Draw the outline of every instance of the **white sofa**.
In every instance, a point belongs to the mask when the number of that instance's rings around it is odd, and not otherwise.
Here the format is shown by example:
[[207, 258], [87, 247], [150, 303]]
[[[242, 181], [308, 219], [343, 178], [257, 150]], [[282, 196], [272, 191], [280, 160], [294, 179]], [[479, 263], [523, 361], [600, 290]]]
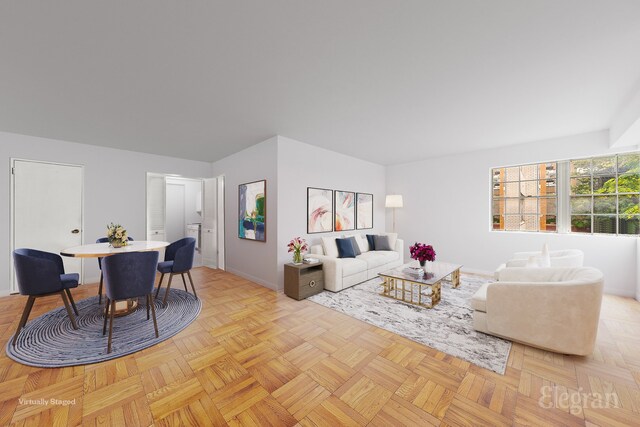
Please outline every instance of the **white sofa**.
[[[376, 277], [378, 273], [402, 265], [404, 261], [404, 243], [402, 239], [398, 239], [396, 233], [376, 233], [389, 236], [389, 242], [394, 250], [390, 251], [370, 251], [366, 237], [366, 233], [341, 236], [322, 237], [323, 245], [313, 245], [310, 249], [311, 256], [319, 259], [323, 262], [324, 278], [324, 289], [337, 292], [354, 285]], [[333, 248], [336, 238], [350, 237], [355, 236], [362, 254], [352, 258], [339, 258], [337, 248]]]
[[[549, 267], [583, 267], [584, 254], [581, 250], [575, 249], [570, 249], [568, 250], [563, 250], [549, 251]], [[511, 260], [499, 266], [495, 273], [495, 279], [500, 281], [500, 273], [506, 268], [523, 268], [527, 266], [531, 257], [539, 258], [542, 256], [542, 252], [538, 251], [536, 252], [516, 252]]]
[[475, 329], [481, 332], [502, 337], [544, 349], [566, 354], [585, 355], [591, 354], [594, 348], [597, 333], [603, 290], [603, 275], [599, 270], [588, 267], [567, 268], [561, 267], [549, 268], [506, 268], [501, 273], [500, 281], [485, 284], [472, 296], [473, 320]]

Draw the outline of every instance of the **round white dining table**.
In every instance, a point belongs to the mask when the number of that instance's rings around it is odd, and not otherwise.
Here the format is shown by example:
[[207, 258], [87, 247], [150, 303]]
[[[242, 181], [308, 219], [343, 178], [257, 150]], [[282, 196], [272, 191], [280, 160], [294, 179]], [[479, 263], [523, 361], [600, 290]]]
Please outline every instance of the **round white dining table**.
[[103, 257], [123, 253], [159, 250], [169, 245], [169, 242], [161, 241], [129, 241], [127, 245], [119, 248], [114, 248], [108, 243], [100, 243], [81, 245], [65, 249], [60, 252], [62, 256], [86, 258], [94, 258]]
[[[129, 241], [127, 245], [119, 248], [114, 248], [108, 243], [97, 243], [77, 246], [65, 249], [60, 252], [62, 256], [82, 258], [99, 258], [124, 253], [160, 250], [166, 247], [171, 243], [163, 241]], [[128, 299], [130, 300], [116, 302], [115, 316], [123, 316], [135, 311], [138, 305], [137, 299]]]

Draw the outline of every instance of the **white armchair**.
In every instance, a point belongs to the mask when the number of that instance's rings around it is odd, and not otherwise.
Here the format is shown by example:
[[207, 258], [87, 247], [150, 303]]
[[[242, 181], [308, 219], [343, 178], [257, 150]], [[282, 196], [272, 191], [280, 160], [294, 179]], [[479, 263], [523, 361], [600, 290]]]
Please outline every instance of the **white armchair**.
[[[583, 267], [584, 254], [581, 250], [575, 249], [571, 249], [567, 250], [549, 251], [549, 257], [550, 267]], [[543, 253], [539, 251], [532, 252], [516, 252], [511, 260], [499, 266], [495, 273], [495, 280], [501, 280], [501, 272], [506, 268], [522, 268], [527, 267], [528, 262], [531, 257], [540, 257]]]
[[587, 267], [569, 268], [554, 267], [550, 268], [507, 268], [502, 271], [500, 281], [484, 284], [472, 298], [474, 328], [481, 332], [502, 337], [544, 349], [566, 354], [585, 355], [591, 354], [594, 348], [597, 333], [603, 290], [603, 275], [599, 270]]

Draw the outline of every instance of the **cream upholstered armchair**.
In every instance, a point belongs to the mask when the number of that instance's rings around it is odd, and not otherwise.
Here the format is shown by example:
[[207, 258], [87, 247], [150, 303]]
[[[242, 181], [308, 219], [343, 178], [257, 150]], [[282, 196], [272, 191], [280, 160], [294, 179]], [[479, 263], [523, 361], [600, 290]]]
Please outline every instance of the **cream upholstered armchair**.
[[[547, 267], [583, 267], [584, 254], [581, 250], [575, 249], [570, 249], [568, 250], [563, 250], [549, 251], [549, 264]], [[514, 253], [513, 258], [505, 263], [500, 265], [495, 273], [495, 279], [500, 281], [501, 273], [505, 268], [517, 268], [528, 267], [531, 262], [530, 260], [541, 260], [542, 255], [542, 251], [532, 252], [518, 252]]]
[[502, 337], [544, 349], [566, 354], [585, 355], [591, 354], [594, 348], [597, 333], [603, 290], [603, 275], [599, 270], [588, 267], [567, 268], [559, 267], [549, 268], [506, 268], [501, 272], [500, 281], [484, 284], [472, 298], [474, 328], [481, 332]]

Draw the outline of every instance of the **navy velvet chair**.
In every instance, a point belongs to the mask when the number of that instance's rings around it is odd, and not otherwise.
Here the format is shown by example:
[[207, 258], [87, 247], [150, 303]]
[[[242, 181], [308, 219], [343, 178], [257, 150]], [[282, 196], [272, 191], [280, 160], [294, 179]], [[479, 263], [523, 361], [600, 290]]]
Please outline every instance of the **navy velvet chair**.
[[149, 320], [149, 312], [151, 308], [156, 338], [159, 336], [152, 295], [155, 283], [156, 269], [160, 253], [154, 250], [149, 252], [136, 252], [117, 254], [106, 257], [101, 261], [105, 279], [106, 299], [103, 335], [106, 334], [107, 318], [109, 318], [109, 332], [107, 353], [111, 353], [114, 314], [116, 301], [126, 300], [131, 298], [146, 297], [147, 313], [147, 320]]
[[[98, 293], [99, 297], [99, 304], [101, 304], [102, 292], [103, 288], [103, 284], [102, 263], [102, 258], [98, 256], [98, 261], [99, 267], [101, 271], [99, 287]], [[106, 243], [109, 241], [107, 237], [103, 237], [96, 240], [96, 243]], [[134, 240], [134, 239], [130, 237], [128, 237], [129, 242]]]
[[29, 297], [26, 304], [11, 345], [16, 345], [17, 338], [28, 319], [36, 298], [60, 293], [74, 330], [78, 329], [75, 318], [69, 305], [70, 301], [76, 316], [78, 311], [69, 289], [77, 287], [79, 282], [79, 273], [65, 274], [62, 258], [56, 254], [25, 248], [13, 251], [13, 257], [19, 292]]
[[155, 296], [157, 299], [165, 274], [170, 274], [169, 279], [163, 301], [165, 305], [169, 294], [173, 276], [179, 274], [181, 275], [185, 290], [188, 292], [184, 274], [187, 273], [195, 298], [197, 296], [191, 275], [190, 270], [193, 266], [193, 262], [196, 242], [194, 238], [184, 238], [172, 243], [166, 248], [164, 261], [158, 264], [157, 269], [161, 276]]

